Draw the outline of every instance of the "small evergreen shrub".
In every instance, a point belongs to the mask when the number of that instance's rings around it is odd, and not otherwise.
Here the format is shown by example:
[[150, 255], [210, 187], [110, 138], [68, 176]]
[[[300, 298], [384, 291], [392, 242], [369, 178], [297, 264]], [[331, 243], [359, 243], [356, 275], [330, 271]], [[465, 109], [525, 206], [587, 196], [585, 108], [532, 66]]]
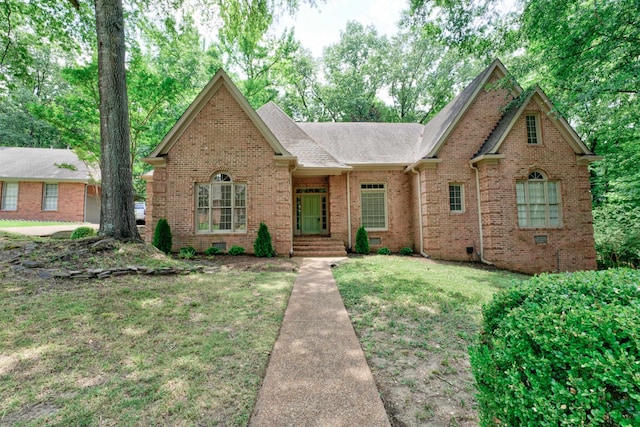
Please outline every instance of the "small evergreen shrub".
[[192, 259], [194, 258], [196, 254], [196, 250], [195, 248], [191, 246], [187, 246], [180, 249], [179, 254], [179, 258], [188, 259]]
[[359, 254], [369, 254], [370, 251], [369, 246], [369, 240], [367, 232], [365, 228], [362, 226], [357, 230], [356, 237], [355, 252]]
[[478, 342], [470, 348], [470, 359], [479, 392], [481, 426], [569, 426], [592, 425], [623, 426], [640, 425], [640, 270], [620, 269], [595, 272], [581, 272], [569, 274], [541, 275], [498, 294], [483, 309], [484, 318]]
[[74, 230], [71, 235], [70, 238], [72, 240], [88, 237], [95, 236], [96, 234], [96, 230], [90, 227], [82, 226], [75, 229]]
[[380, 255], [391, 255], [391, 253], [390, 249], [386, 247], [381, 247], [383, 248], [378, 249], [377, 254]]
[[211, 246], [205, 250], [205, 255], [210, 256], [221, 254], [223, 252], [217, 247]]
[[399, 254], [405, 256], [409, 256], [413, 254], [413, 249], [410, 247], [404, 247], [400, 249]]
[[171, 232], [170, 227], [166, 219], [160, 218], [158, 222], [154, 231], [153, 246], [157, 248], [166, 254], [168, 254], [171, 252], [172, 244], [172, 236]]
[[234, 245], [228, 250], [228, 254], [231, 255], [236, 256], [244, 254], [245, 250], [244, 248], [240, 246]]
[[257, 237], [254, 243], [254, 253], [256, 257], [271, 257], [275, 255], [275, 252], [273, 248], [272, 243], [271, 236], [265, 223], [260, 223], [258, 232]]

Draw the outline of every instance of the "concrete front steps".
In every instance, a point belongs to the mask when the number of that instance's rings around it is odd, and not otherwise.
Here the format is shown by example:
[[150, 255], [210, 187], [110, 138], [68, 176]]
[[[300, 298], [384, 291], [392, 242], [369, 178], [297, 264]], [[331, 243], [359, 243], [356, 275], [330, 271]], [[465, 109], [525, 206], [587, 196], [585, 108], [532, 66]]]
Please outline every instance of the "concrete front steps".
[[294, 237], [293, 244], [294, 251], [293, 256], [298, 257], [327, 257], [346, 256], [347, 254], [344, 244], [341, 240], [329, 237], [319, 236], [300, 236], [298, 237]]

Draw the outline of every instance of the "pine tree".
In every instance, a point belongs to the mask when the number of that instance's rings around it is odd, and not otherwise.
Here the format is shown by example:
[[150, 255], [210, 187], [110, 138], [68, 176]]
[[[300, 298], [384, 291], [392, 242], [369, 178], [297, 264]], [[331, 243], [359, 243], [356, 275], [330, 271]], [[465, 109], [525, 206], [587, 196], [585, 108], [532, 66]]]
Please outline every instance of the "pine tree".
[[356, 253], [363, 254], [369, 254], [370, 251], [369, 246], [369, 241], [367, 231], [362, 225], [357, 231], [356, 238], [356, 242], [355, 249]]
[[154, 232], [153, 245], [154, 246], [166, 254], [168, 254], [171, 252], [172, 244], [172, 236], [171, 232], [170, 227], [166, 219], [162, 218], [158, 221]]
[[272, 244], [271, 236], [265, 223], [260, 223], [258, 232], [257, 237], [254, 243], [254, 250], [255, 256], [260, 257], [271, 257], [275, 255], [275, 251], [274, 250]]

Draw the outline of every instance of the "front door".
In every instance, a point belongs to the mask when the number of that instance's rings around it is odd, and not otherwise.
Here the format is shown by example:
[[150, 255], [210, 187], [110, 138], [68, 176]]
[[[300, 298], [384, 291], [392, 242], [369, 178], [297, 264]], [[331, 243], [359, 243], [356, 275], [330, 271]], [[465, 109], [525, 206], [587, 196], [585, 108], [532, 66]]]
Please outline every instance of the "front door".
[[322, 222], [321, 215], [322, 211], [321, 206], [321, 194], [303, 194], [301, 203], [302, 229], [302, 234], [320, 234], [322, 230]]

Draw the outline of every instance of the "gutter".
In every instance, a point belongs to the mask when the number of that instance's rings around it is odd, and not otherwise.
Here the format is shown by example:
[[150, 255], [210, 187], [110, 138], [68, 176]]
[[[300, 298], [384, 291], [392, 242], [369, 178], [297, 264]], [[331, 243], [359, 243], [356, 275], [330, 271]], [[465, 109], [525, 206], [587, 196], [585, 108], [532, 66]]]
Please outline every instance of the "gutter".
[[420, 241], [419, 252], [422, 256], [426, 258], [430, 258], [429, 255], [424, 252], [424, 247], [423, 224], [423, 219], [421, 197], [421, 182], [419, 172], [414, 169], [416, 168], [411, 168], [411, 172], [415, 174], [417, 179], [418, 185], [418, 198], [419, 220], [419, 235]]
[[478, 221], [479, 229], [479, 253], [480, 261], [485, 264], [490, 265], [494, 265], [493, 263], [485, 259], [484, 258], [484, 253], [483, 230], [482, 222], [481, 203], [480, 197], [479, 174], [479, 170], [476, 165], [472, 162], [470, 162], [470, 168], [475, 171], [476, 190], [477, 202]]

